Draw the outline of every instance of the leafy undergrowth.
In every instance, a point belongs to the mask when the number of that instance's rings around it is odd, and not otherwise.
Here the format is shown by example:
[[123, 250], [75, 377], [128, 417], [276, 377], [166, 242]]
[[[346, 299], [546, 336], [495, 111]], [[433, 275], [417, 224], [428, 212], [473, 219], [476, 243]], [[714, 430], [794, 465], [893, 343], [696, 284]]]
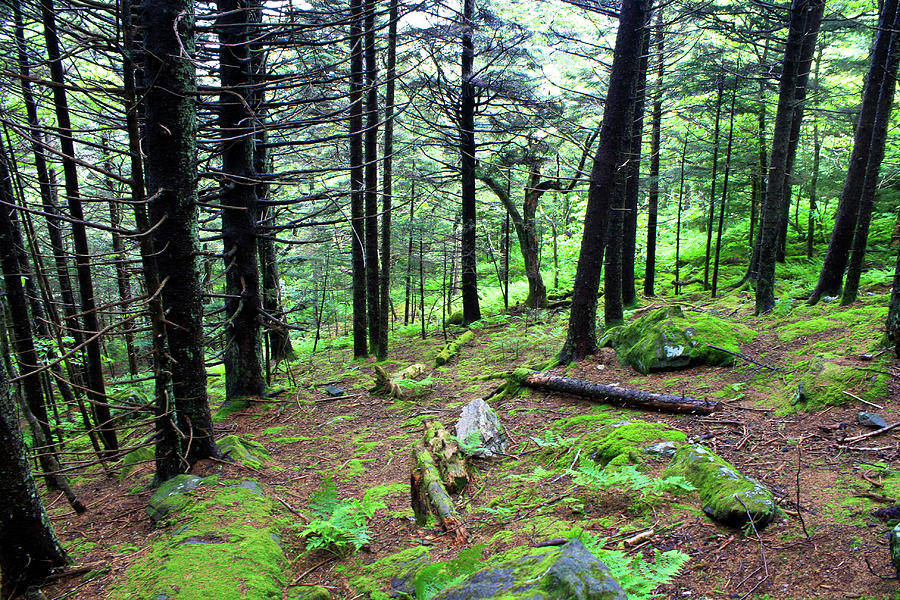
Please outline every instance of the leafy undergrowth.
[[[541, 310], [489, 317], [472, 329], [475, 338], [457, 356], [406, 387], [407, 399], [393, 400], [372, 396], [372, 362], [351, 360], [351, 349], [340, 340], [280, 368], [278, 382], [286, 391], [269, 402], [254, 402], [217, 425], [217, 435], [233, 434], [262, 443], [272, 459], [260, 466], [207, 465], [212, 470], [250, 474], [261, 482], [293, 524], [282, 533], [291, 568], [285, 579], [291, 586], [323, 585], [338, 599], [386, 598], [393, 579], [427, 554], [431, 576], [421, 576], [421, 598], [474, 569], [489, 557], [516, 556], [545, 541], [578, 538], [597, 553], [635, 598], [899, 598], [896, 582], [882, 580], [868, 572], [866, 558], [880, 574], [891, 574], [884, 534], [895, 521], [879, 519], [870, 512], [899, 500], [898, 442], [892, 432], [855, 442], [843, 439], [864, 432], [856, 423], [857, 410], [875, 410], [856, 398], [881, 405], [888, 423], [898, 420], [896, 363], [881, 351], [879, 332], [887, 301], [881, 294], [844, 308], [833, 302], [806, 307], [797, 296], [783, 295], [776, 317], [754, 318], [751, 293], [737, 291], [713, 302], [683, 296], [682, 308], [716, 315], [759, 332], [753, 341], [742, 346], [734, 367], [699, 367], [644, 376], [620, 364], [611, 348], [576, 364], [559, 366], [554, 372], [597, 382], [721, 401], [719, 411], [708, 417], [646, 413], [523, 389], [514, 397], [496, 396], [490, 401], [510, 433], [507, 457], [475, 462], [473, 482], [456, 500], [468, 534], [468, 545], [457, 548], [435, 523], [422, 529], [414, 523], [409, 496], [410, 453], [426, 422], [434, 419], [452, 427], [466, 401], [491, 395], [504, 381], [490, 376], [551, 359], [562, 345], [568, 314]], [[143, 541], [151, 530], [139, 509], [150, 493], [139, 472], [125, 480], [95, 480], [81, 484], [118, 505], [75, 518], [58, 502], [51, 510], [62, 539], [80, 562], [107, 561], [111, 568], [83, 582], [59, 582], [50, 597], [102, 598], [125, 577], [125, 568], [147, 552]], [[699, 441], [774, 491], [782, 512], [760, 535], [716, 525], [703, 514], [696, 492], [682, 478], [662, 478], [668, 459], [643, 452], [651, 443]], [[414, 327], [394, 332], [391, 359], [381, 365], [391, 373], [418, 361], [431, 365], [446, 339], [436, 334], [420, 340]], [[657, 298], [628, 313], [629, 317], [667, 304]], [[326, 384], [340, 387], [344, 393], [334, 400], [323, 392]], [[812, 390], [810, 382], [827, 381], [823, 390]]]

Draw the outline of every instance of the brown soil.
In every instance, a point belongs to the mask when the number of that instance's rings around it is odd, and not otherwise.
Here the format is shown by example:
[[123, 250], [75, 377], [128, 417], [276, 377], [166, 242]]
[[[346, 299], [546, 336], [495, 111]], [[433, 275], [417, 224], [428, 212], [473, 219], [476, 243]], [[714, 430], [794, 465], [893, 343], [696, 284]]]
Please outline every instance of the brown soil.
[[[771, 487], [786, 514], [756, 536], [714, 524], [705, 516], [663, 503], [652, 505], [650, 515], [634, 514], [632, 498], [619, 494], [592, 497], [579, 518], [563, 500], [574, 491], [570, 475], [537, 483], [542, 501], [523, 506], [505, 520], [477, 511], [503, 492], [503, 479], [495, 476], [500, 469], [530, 474], [531, 436], [540, 435], [553, 420], [588, 413], [593, 405], [585, 400], [533, 392], [492, 402], [511, 435], [510, 456], [501, 461], [478, 461], [475, 481], [461, 497], [470, 544], [485, 543], [501, 528], [516, 532], [514, 538], [492, 546], [494, 551], [547, 539], [528, 522], [538, 514], [566, 520], [612, 516], [612, 527], [593, 529], [598, 535], [616, 537], [636, 522], [654, 524], [654, 536], [636, 550], [651, 558], [653, 550], [679, 549], [691, 557], [682, 572], [661, 594], [667, 598], [756, 598], [790, 599], [899, 598], [898, 583], [872, 574], [892, 575], [884, 523], [868, 515], [870, 508], [888, 505], [872, 498], [884, 495], [874, 462], [896, 467], [900, 446], [893, 432], [848, 445], [841, 439], [864, 432], [856, 423], [856, 412], [867, 407], [849, 398], [844, 406], [777, 416], [770, 409], [778, 406], [759, 383], [762, 378], [781, 378], [782, 372], [739, 360], [735, 368], [696, 368], [641, 377], [616, 361], [614, 352], [607, 349], [565, 371], [569, 376], [649, 390], [701, 397], [737, 384], [739, 400], [725, 402], [712, 417], [667, 415], [620, 410], [623, 418], [665, 422], [708, 445], [744, 472]], [[297, 365], [282, 384], [288, 389], [272, 401], [257, 401], [222, 425], [218, 432], [253, 436], [270, 450], [275, 468], [255, 470], [233, 464], [208, 463], [202, 468], [260, 480], [293, 521], [301, 524], [309, 496], [331, 474], [342, 494], [361, 497], [366, 489], [380, 484], [409, 482], [409, 449], [421, 430], [410, 418], [425, 415], [451, 426], [459, 414], [459, 403], [490, 394], [501, 381], [475, 381], [471, 374], [510, 369], [549, 357], [557, 350], [565, 315], [555, 315], [546, 323], [531, 323], [531, 334], [504, 339], [501, 328], [485, 328], [447, 367], [434, 373], [431, 392], [413, 402], [400, 403], [371, 396], [364, 390], [372, 384], [370, 364], [351, 362], [348, 350], [329, 350]], [[77, 489], [91, 509], [76, 517], [59, 497], [50, 502], [51, 517], [63, 544], [84, 539], [97, 545], [75, 552], [78, 564], [108, 567], [106, 572], [81, 581], [82, 574], [61, 577], [45, 589], [48, 598], [103, 599], [128, 565], [139, 559], [154, 530], [144, 512], [150, 489], [129, 493], [136, 480], [98, 477]], [[387, 496], [388, 507], [371, 520], [372, 543], [356, 556], [366, 563], [420, 543], [432, 546], [434, 559], [456, 555], [448, 537], [437, 529], [420, 529], [410, 518], [408, 495]], [[360, 599], [337, 566], [344, 562], [322, 554], [304, 555], [302, 539], [288, 531], [286, 539], [292, 584], [324, 584], [335, 598]], [[806, 340], [783, 343], [765, 330], [743, 353], [758, 363], [778, 369]], [[433, 338], [428, 345], [403, 337], [394, 351], [389, 370], [430, 359], [441, 339]], [[882, 413], [893, 423], [899, 410], [896, 362], [874, 364], [850, 354], [843, 359], [864, 368], [889, 369], [895, 376]], [[324, 383], [337, 383], [353, 397], [331, 400], [323, 392]], [[732, 317], [760, 327], [745, 310], [735, 310]], [[850, 493], [873, 495], [846, 503]], [[679, 498], [680, 504], [696, 503], [696, 496]], [[302, 435], [311, 439], [274, 441]], [[277, 433], [262, 432], [283, 425]]]

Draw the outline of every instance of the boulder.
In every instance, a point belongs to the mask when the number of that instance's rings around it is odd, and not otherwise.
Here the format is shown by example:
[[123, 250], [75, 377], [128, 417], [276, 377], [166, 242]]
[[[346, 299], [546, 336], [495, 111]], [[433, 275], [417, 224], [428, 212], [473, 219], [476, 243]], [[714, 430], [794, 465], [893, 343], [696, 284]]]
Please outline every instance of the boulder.
[[[742, 324], [724, 320], [707, 313], [691, 312], [687, 316], [678, 305], [658, 309], [640, 317], [625, 325], [608, 330], [600, 340], [599, 345], [615, 348], [619, 360], [644, 374], [654, 371], [677, 369], [700, 364], [730, 366], [734, 364], [735, 356], [729, 352], [740, 353], [740, 345], [752, 341], [756, 333]], [[710, 346], [713, 346], [729, 351], [725, 352]]]
[[669, 459], [674, 457], [677, 449], [675, 441], [662, 441], [664, 442], [659, 442], [645, 448], [646, 453]]
[[195, 489], [203, 483], [203, 479], [193, 475], [181, 474], [161, 484], [148, 502], [149, 506], [146, 510], [151, 519], [157, 524], [171, 513], [182, 509], [190, 503], [191, 499], [187, 493]]
[[742, 527], [752, 520], [757, 529], [762, 529], [774, 519], [776, 506], [772, 492], [761, 483], [738, 472], [736, 468], [723, 459], [699, 444], [689, 444], [681, 447], [676, 453], [674, 461], [667, 470], [666, 475], [682, 475], [697, 488], [704, 512], [713, 519], [727, 525]]
[[560, 547], [551, 549], [536, 549], [523, 557], [488, 566], [471, 574], [462, 581], [444, 589], [433, 596], [433, 600], [477, 600], [495, 598], [502, 598], [510, 600], [528, 599], [541, 600], [626, 600], [627, 596], [617, 582], [612, 578], [606, 565], [600, 561], [577, 540], [573, 540]]
[[864, 400], [871, 402], [877, 402], [886, 395], [890, 377], [884, 374], [865, 371], [850, 363], [815, 358], [810, 361], [808, 370], [797, 375], [795, 383], [803, 388], [799, 400], [805, 401], [805, 409], [810, 410], [828, 405], [845, 405], [849, 399], [845, 391], [851, 391]]
[[222, 438], [215, 443], [222, 453], [229, 458], [250, 467], [258, 469], [271, 459], [268, 452], [262, 444], [256, 441], [234, 435], [229, 435]]
[[877, 429], [887, 427], [887, 423], [881, 415], [874, 413], [864, 411], [860, 411], [857, 416], [857, 421], [861, 426]]
[[464, 452], [470, 455], [485, 458], [506, 454], [506, 434], [497, 414], [483, 399], [477, 398], [462, 408], [461, 416], [455, 427], [456, 436]]

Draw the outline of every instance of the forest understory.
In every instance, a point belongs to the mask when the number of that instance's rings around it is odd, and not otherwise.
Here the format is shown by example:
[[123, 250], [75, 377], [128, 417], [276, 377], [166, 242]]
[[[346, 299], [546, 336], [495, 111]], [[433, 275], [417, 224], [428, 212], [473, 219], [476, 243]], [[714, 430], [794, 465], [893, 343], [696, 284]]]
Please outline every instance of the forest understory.
[[[879, 348], [879, 328], [887, 311], [884, 294], [873, 294], [846, 308], [834, 302], [808, 307], [796, 301], [780, 319], [754, 316], [751, 293], [734, 292], [712, 302], [698, 293], [677, 298], [684, 311], [701, 311], [749, 326], [759, 335], [742, 349], [733, 367], [700, 367], [643, 375], [619, 363], [612, 348], [552, 372], [590, 381], [720, 401], [718, 410], [710, 416], [674, 415], [624, 409], [526, 389], [490, 400], [510, 436], [506, 457], [473, 461], [473, 481], [455, 500], [469, 538], [462, 547], [438, 527], [417, 527], [410, 504], [410, 454], [427, 421], [438, 420], [451, 429], [466, 401], [492, 394], [503, 380], [475, 378], [543, 362], [554, 355], [565, 336], [566, 311], [514, 311], [488, 318], [472, 328], [475, 337], [447, 364], [433, 370], [400, 401], [369, 394], [373, 381], [373, 362], [352, 360], [351, 348], [332, 346], [279, 368], [276, 397], [258, 399], [216, 424], [217, 437], [232, 434], [261, 443], [272, 457], [257, 469], [235, 462], [203, 461], [194, 468], [202, 474], [258, 480], [283, 511], [283, 541], [289, 561], [284, 578], [285, 598], [310, 585], [324, 586], [334, 598], [359, 599], [390, 591], [394, 554], [423, 545], [433, 561], [453, 559], [467, 547], [484, 557], [569, 536], [589, 539], [628, 558], [653, 563], [658, 552], [676, 550], [690, 557], [672, 581], [656, 589], [657, 598], [900, 599], [897, 580], [882, 579], [892, 575], [887, 535], [896, 518], [900, 476], [896, 469], [900, 448], [894, 430], [855, 441], [851, 438], [872, 431], [856, 424], [859, 410], [877, 411], [891, 424], [900, 418], [897, 362]], [[600, 488], [577, 484], [583, 442], [600, 429], [625, 422], [661, 424], [705, 445], [774, 492], [781, 510], [773, 523], [759, 533], [717, 525], [702, 513], [696, 493], [653, 492], [648, 489]], [[96, 475], [77, 479], [76, 491], [90, 501], [88, 513], [76, 517], [62, 498], [47, 497], [48, 510], [61, 541], [84, 569], [71, 569], [44, 591], [48, 598], [109, 598], [127, 577], [129, 566], [141, 560], [153, 540], [172, 532], [153, 526], [144, 511], [153, 492], [151, 462], [123, 477]], [[327, 478], [335, 483], [340, 497], [361, 499], [368, 491], [386, 503], [367, 523], [372, 539], [357, 553], [345, 557], [323, 551], [307, 552], [300, 534], [311, 498]], [[835, 360], [860, 373], [821, 406], [792, 405], [797, 378], [816, 358]], [[432, 360], [445, 341], [441, 334], [422, 340], [410, 329], [394, 333], [392, 360], [379, 364], [389, 371]], [[632, 459], [643, 472], [660, 477], [665, 462], [644, 457]], [[645, 298], [635, 312], [639, 315], [673, 301]], [[889, 378], [888, 388], [872, 400], [873, 376]], [[345, 392], [336, 398], [324, 393], [328, 384]], [[449, 328], [451, 339], [463, 329]]]

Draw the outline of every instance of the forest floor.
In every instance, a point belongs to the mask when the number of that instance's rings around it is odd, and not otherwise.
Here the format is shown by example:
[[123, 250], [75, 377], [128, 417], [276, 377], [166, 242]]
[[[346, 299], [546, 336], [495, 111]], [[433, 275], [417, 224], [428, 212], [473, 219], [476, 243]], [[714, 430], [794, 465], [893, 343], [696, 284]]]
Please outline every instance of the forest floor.
[[[708, 311], [751, 327], [759, 336], [743, 347], [734, 367], [701, 367], [643, 375], [619, 363], [611, 349], [553, 372], [625, 387], [720, 400], [720, 409], [711, 416], [672, 415], [613, 408], [566, 396], [523, 390], [519, 395], [491, 400], [509, 434], [508, 457], [474, 462], [475, 480], [457, 499], [471, 545], [484, 544], [483, 556], [578, 533], [599, 537], [606, 546], [653, 563], [655, 551], [679, 550], [690, 557], [678, 575], [656, 591], [664, 598], [879, 599], [900, 598], [900, 583], [874, 575], [892, 575], [886, 534], [895, 522], [877, 519], [871, 511], [900, 503], [900, 440], [894, 431], [849, 444], [843, 438], [870, 431], [857, 424], [857, 411], [874, 410], [892, 424], [900, 418], [900, 365], [885, 352], [876, 357], [887, 301], [883, 292], [845, 308], [834, 302], [807, 307], [798, 302], [774, 316], [755, 318], [751, 294], [734, 292], [720, 301], [680, 298], [684, 310]], [[541, 363], [557, 354], [565, 334], [567, 312], [520, 312], [484, 320], [474, 338], [449, 364], [430, 371], [414, 399], [395, 401], [371, 395], [372, 363], [351, 360], [351, 348], [332, 347], [294, 361], [277, 382], [286, 390], [273, 399], [256, 401], [217, 425], [217, 435], [234, 433], [261, 442], [272, 455], [269, 465], [257, 470], [236, 464], [206, 466], [239, 477], [258, 479], [286, 511], [285, 545], [290, 563], [287, 584], [327, 586], [334, 598], [368, 599], [374, 583], [364, 566], [416, 545], [429, 546], [432, 560], [447, 560], [460, 551], [439, 528], [420, 528], [414, 523], [409, 496], [410, 451], [427, 419], [453, 426], [465, 402], [489, 395], [503, 381], [474, 379], [481, 375]], [[760, 535], [715, 524], [701, 512], [696, 492], [676, 496], [621, 489], [595, 489], [574, 483], [579, 439], [615, 421], [662, 423], [706, 444], [746, 474], [766, 484], [775, 494], [783, 512]], [[80, 478], [78, 492], [92, 500], [90, 512], [76, 517], [59, 497], [49, 497], [51, 517], [61, 540], [78, 562], [103, 566], [81, 577], [62, 579], [45, 590], [48, 598], [104, 599], [156, 533], [144, 511], [152, 489], [138, 476]], [[300, 532], [311, 495], [327, 477], [332, 477], [342, 496], [361, 498], [375, 487], [387, 506], [370, 519], [371, 542], [357, 554], [341, 559], [321, 552], [305, 554]], [[790, 404], [799, 376], [826, 358], [859, 372], [829, 404], [811, 407]], [[394, 334], [389, 372], [420, 361], [430, 365], [445, 337], [435, 334], [421, 341], [411, 326]], [[888, 391], [866, 396], [878, 375], [890, 377]], [[344, 389], [344, 398], [332, 399], [323, 390], [327, 383]], [[646, 299], [638, 312], [665, 305], [665, 300]], [[842, 392], [869, 399], [884, 408], [877, 410]], [[625, 546], [624, 540], [640, 533], [638, 546]], [[645, 467], [658, 474], [663, 467], [650, 461]], [[390, 578], [374, 581], [389, 592]]]

